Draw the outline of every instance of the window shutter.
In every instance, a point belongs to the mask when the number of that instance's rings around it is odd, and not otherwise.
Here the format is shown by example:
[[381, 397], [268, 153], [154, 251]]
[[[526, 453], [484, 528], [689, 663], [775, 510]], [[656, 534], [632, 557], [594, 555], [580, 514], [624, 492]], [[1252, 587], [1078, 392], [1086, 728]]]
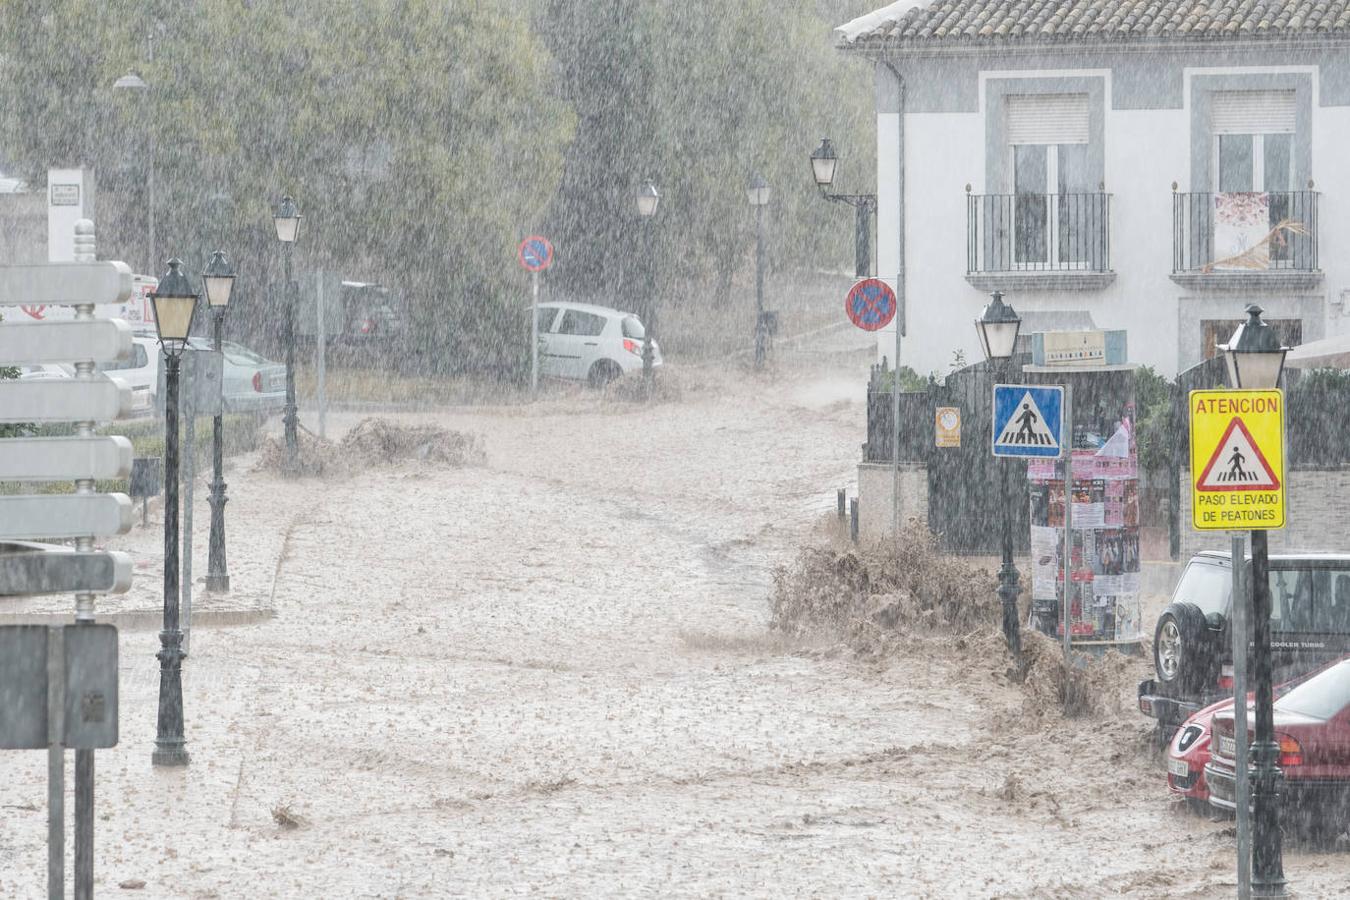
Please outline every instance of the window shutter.
[[1085, 144], [1089, 142], [1089, 117], [1088, 94], [1031, 94], [1006, 96], [1007, 130], [1009, 144]]
[[1275, 91], [1219, 91], [1211, 93], [1211, 124], [1213, 134], [1275, 134], [1295, 132], [1296, 111], [1295, 92], [1291, 90]]

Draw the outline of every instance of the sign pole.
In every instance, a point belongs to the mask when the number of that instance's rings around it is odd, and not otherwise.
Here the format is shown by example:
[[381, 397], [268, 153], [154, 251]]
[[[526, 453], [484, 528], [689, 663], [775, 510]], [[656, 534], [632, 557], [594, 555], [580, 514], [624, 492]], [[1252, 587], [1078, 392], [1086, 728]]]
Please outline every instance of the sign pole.
[[539, 272], [536, 270], [531, 272], [532, 288], [531, 327], [531, 389], [532, 395], [537, 397], [538, 387], [538, 369], [539, 365], [538, 342], [538, 316]]
[[893, 400], [892, 456], [893, 480], [892, 498], [893, 502], [893, 534], [898, 549], [900, 534], [900, 451], [899, 445], [900, 425], [900, 393], [899, 374], [901, 343], [902, 338], [899, 319], [894, 321], [895, 341], [894, 349], [892, 394]]
[[65, 717], [63, 628], [47, 628], [48, 732], [48, 900], [64, 900], [64, 771], [63, 726]]
[[317, 325], [316, 354], [318, 417], [319, 438], [326, 439], [326, 414], [327, 410], [326, 389], [326, 333], [324, 285], [324, 270], [315, 272], [316, 286], [316, 313]]
[[1072, 643], [1071, 629], [1072, 553], [1073, 460], [1072, 383], [1065, 383], [1062, 425], [1064, 464], [1064, 521], [1065, 529], [1063, 566], [1064, 572], [1064, 594], [1062, 606], [1064, 659], [1066, 664], [1066, 677], [1068, 677], [1067, 667], [1071, 665]]
[[1247, 690], [1248, 623], [1249, 611], [1246, 592], [1243, 583], [1245, 547], [1243, 532], [1236, 531], [1231, 534], [1232, 584], [1232, 642], [1234, 665], [1234, 703], [1236, 788], [1235, 795], [1237, 826], [1237, 868], [1239, 900], [1251, 900], [1251, 853], [1250, 790], [1248, 766], [1247, 717], [1246, 694]]

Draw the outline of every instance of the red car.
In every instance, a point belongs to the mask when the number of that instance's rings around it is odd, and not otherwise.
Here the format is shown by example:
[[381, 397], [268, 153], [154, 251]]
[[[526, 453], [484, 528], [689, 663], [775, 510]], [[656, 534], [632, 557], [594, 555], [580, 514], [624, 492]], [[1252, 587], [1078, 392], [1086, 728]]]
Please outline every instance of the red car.
[[[1333, 838], [1350, 824], [1350, 659], [1341, 659], [1290, 689], [1274, 703], [1275, 737], [1279, 745], [1278, 764], [1284, 776], [1281, 792], [1281, 811], [1294, 816], [1289, 821], [1313, 837]], [[1213, 741], [1211, 761], [1205, 766], [1204, 776], [1209, 789], [1211, 806], [1226, 810], [1235, 809], [1235, 736], [1232, 709], [1215, 712], [1212, 718]], [[1249, 721], [1249, 740], [1254, 727], [1254, 715]]]
[[1197, 806], [1206, 802], [1209, 796], [1204, 770], [1211, 757], [1211, 721], [1216, 712], [1232, 709], [1234, 701], [1230, 698], [1215, 703], [1193, 714], [1177, 731], [1170, 743], [1167, 756], [1167, 783], [1170, 791]]

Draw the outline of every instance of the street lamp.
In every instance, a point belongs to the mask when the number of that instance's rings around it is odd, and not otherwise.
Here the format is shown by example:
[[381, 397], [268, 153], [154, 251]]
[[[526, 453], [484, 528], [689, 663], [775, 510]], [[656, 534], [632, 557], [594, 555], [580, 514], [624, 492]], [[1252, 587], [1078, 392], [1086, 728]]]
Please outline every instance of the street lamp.
[[756, 321], [754, 337], [754, 363], [756, 370], [763, 366], [766, 351], [767, 325], [764, 307], [764, 249], [763, 212], [770, 200], [770, 187], [760, 173], [756, 172], [751, 176], [746, 189], [748, 201], [755, 210], [756, 218]]
[[855, 208], [855, 263], [856, 275], [861, 278], [871, 274], [870, 251], [870, 223], [877, 206], [876, 194], [830, 194], [829, 189], [833, 183], [839, 158], [829, 137], [823, 139], [820, 146], [811, 153], [810, 159], [813, 177], [822, 197], [831, 201], [845, 203]]
[[[1252, 879], [1253, 893], [1258, 896], [1283, 896], [1285, 882], [1282, 865], [1282, 842], [1279, 820], [1279, 786], [1284, 777], [1278, 766], [1279, 746], [1274, 737], [1270, 616], [1272, 604], [1270, 592], [1267, 532], [1254, 528], [1251, 532], [1251, 609], [1254, 620], [1253, 639], [1255, 694], [1255, 739], [1251, 745], [1251, 756], [1254, 761]], [[1247, 307], [1248, 320], [1239, 326], [1224, 349], [1231, 386], [1239, 390], [1277, 388], [1288, 348], [1282, 346], [1273, 328], [1261, 320], [1262, 309], [1254, 304]]]
[[[138, 130], [143, 130], [145, 134], [146, 178], [147, 272], [153, 272], [156, 258], [154, 209], [155, 201], [154, 130], [145, 121]], [[138, 75], [133, 72], [129, 72], [114, 81], [112, 86], [114, 90], [127, 91], [143, 96], [148, 96], [148, 84]]]
[[153, 308], [159, 341], [166, 361], [165, 397], [164, 502], [164, 600], [163, 629], [160, 633], [161, 648], [157, 656], [161, 664], [156, 738], [152, 761], [154, 765], [175, 766], [186, 765], [190, 759], [185, 748], [181, 668], [185, 654], [182, 648], [183, 636], [179, 620], [179, 567], [178, 448], [179, 379], [181, 355], [186, 348], [198, 297], [189, 280], [181, 270], [182, 262], [175, 257], [169, 261], [169, 271], [160, 279], [156, 290], [149, 295]]
[[642, 228], [644, 249], [643, 254], [647, 277], [646, 292], [647, 296], [642, 353], [643, 372], [649, 398], [654, 374], [653, 368], [654, 354], [652, 343], [652, 333], [655, 322], [655, 285], [653, 253], [651, 249], [650, 224], [659, 206], [660, 194], [649, 178], [638, 190], [635, 196], [636, 209], [643, 224]]
[[[1001, 460], [1000, 485], [1002, 516], [1002, 564], [999, 574], [999, 592], [1003, 614], [1003, 629], [1008, 646], [1019, 666], [1021, 662], [1020, 628], [1017, 601], [1020, 592], [1019, 577], [1013, 561], [1012, 510], [1008, 473], [1009, 459]], [[993, 291], [989, 302], [975, 323], [985, 357], [1003, 378], [1011, 378], [1010, 366], [1021, 324], [1021, 320], [1011, 306], [1003, 303], [1003, 294], [999, 291]], [[1068, 602], [1067, 585], [1064, 602]], [[1066, 554], [1069, 542], [1066, 535]]]
[[[223, 480], [223, 432], [222, 409], [217, 409], [213, 421], [213, 478], [208, 502], [211, 508], [209, 539], [208, 572], [205, 586], [208, 591], [229, 592], [230, 582], [227, 568], [225, 538], [224, 507], [227, 501], [226, 484]], [[236, 275], [223, 251], [217, 250], [201, 276], [208, 303], [213, 312], [214, 342], [216, 354], [222, 354], [223, 324]]]
[[301, 216], [295, 203], [291, 196], [285, 194], [275, 209], [273, 218], [277, 236], [284, 246], [286, 373], [286, 387], [285, 410], [283, 419], [286, 448], [284, 470], [287, 475], [294, 476], [299, 472], [297, 426], [298, 420], [295, 384], [295, 287], [292, 277], [292, 248], [298, 237]]

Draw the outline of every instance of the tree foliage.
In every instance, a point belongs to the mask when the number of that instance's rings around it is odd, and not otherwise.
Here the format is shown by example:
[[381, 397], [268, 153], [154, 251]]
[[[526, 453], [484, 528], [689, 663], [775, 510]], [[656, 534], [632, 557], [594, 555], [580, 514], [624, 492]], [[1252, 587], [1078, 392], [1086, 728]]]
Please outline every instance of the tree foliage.
[[[770, 266], [846, 266], [852, 255], [851, 211], [820, 201], [810, 180], [807, 155], [825, 132], [838, 139], [854, 189], [871, 190], [870, 72], [833, 51], [828, 32], [837, 16], [812, 3], [633, 0], [478, 0], [466, 4], [431, 0], [235, 0], [185, 5], [164, 0], [0, 0], [0, 162], [39, 186], [48, 167], [91, 165], [99, 176], [99, 256], [127, 259], [138, 271], [161, 272], [168, 256], [180, 255], [194, 271], [217, 246], [228, 250], [240, 274], [229, 327], [244, 338], [274, 338], [282, 318], [266, 287], [281, 278], [281, 254], [269, 217], [281, 193], [293, 194], [305, 217], [294, 257], [298, 273], [321, 268], [390, 286], [408, 298], [415, 352], [435, 368], [510, 367], [524, 342], [527, 278], [514, 261], [521, 236], [546, 230], [559, 250], [554, 276], [570, 291], [601, 299], [632, 298], [651, 276], [671, 303], [711, 282], [723, 296], [753, 248], [753, 218], [743, 190], [751, 169], [761, 169], [775, 190], [767, 215]], [[645, 176], [659, 184], [663, 203], [648, 235], [637, 232], [631, 194]], [[147, 206], [154, 172], [155, 261], [149, 260]], [[131, 70], [140, 74], [148, 90], [115, 90], [112, 82]]]

